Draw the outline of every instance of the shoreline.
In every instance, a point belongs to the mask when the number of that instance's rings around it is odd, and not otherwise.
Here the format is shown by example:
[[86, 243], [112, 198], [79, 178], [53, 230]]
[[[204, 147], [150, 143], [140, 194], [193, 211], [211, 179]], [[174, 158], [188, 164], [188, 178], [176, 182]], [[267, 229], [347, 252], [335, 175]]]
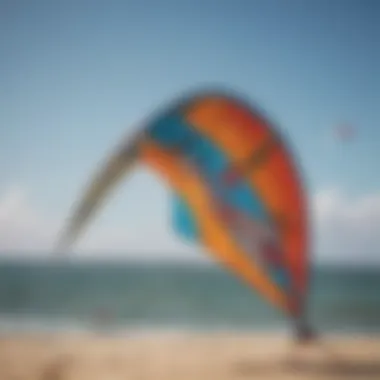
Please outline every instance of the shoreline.
[[[95, 334], [143, 335], [182, 334], [180, 335], [215, 334], [224, 333], [240, 335], [242, 334], [287, 336], [291, 337], [293, 334], [293, 327], [287, 320], [274, 324], [268, 324], [264, 326], [261, 324], [251, 325], [243, 324], [239, 325], [223, 324], [224, 323], [211, 325], [207, 323], [184, 324], [184, 323], [173, 324], [168, 322], [164, 323], [156, 323], [146, 322], [134, 323], [122, 321], [97, 321], [96, 318], [80, 319], [66, 319], [51, 317], [8, 315], [0, 314], [0, 337], [5, 335], [24, 334], [64, 335], [67, 334], [90, 335]], [[371, 336], [380, 337], [380, 328], [376, 327], [368, 327], [364, 328], [355, 326], [342, 328], [325, 328], [324, 326], [314, 325], [318, 335], [325, 336], [339, 337], [350, 336]]]
[[[38, 328], [34, 329], [30, 328], [24, 329], [0, 329], [0, 338], [8, 336], [34, 336], [38, 335], [51, 336], [86, 336], [90, 337], [94, 336], [113, 337], [117, 336], [124, 337], [136, 337], [138, 338], [146, 336], [156, 337], [187, 336], [221, 336], [229, 335], [238, 336], [258, 336], [282, 338], [291, 340], [294, 334], [291, 329], [281, 328], [236, 328], [216, 327], [212, 328], [206, 327], [185, 327], [181, 326], [175, 327], [149, 326], [143, 326], [139, 325], [137, 326], [114, 327], [112, 326], [104, 327], [74, 328], [50, 329]], [[317, 330], [317, 333], [320, 338], [327, 337], [337, 339], [351, 337], [380, 339], [380, 331], [336, 330], [324, 331], [326, 330]]]

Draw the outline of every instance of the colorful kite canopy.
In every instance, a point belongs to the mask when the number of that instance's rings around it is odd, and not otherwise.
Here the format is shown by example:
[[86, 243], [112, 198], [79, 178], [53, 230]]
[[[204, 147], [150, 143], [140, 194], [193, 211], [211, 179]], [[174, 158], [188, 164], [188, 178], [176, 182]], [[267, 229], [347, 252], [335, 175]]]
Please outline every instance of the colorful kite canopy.
[[217, 91], [212, 93], [201, 92], [178, 102], [151, 119], [137, 136], [117, 149], [92, 183], [76, 210], [61, 243], [61, 247], [67, 247], [73, 241], [107, 193], [136, 162], [143, 163], [155, 171], [173, 189], [173, 223], [176, 231], [187, 240], [199, 243], [218, 260], [280, 309], [294, 317], [301, 317], [304, 312], [308, 283], [308, 220], [306, 199], [299, 173], [292, 156], [280, 135], [258, 111], [250, 107], [239, 98]]

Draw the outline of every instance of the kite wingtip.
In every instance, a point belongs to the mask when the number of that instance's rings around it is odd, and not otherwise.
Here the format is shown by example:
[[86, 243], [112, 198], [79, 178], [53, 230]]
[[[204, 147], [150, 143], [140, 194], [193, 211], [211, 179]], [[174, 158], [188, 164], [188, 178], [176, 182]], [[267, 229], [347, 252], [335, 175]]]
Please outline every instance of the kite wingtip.
[[309, 323], [304, 322], [298, 325], [297, 325], [295, 333], [295, 339], [298, 344], [306, 344], [311, 343], [316, 341], [318, 337], [318, 335], [316, 331]]

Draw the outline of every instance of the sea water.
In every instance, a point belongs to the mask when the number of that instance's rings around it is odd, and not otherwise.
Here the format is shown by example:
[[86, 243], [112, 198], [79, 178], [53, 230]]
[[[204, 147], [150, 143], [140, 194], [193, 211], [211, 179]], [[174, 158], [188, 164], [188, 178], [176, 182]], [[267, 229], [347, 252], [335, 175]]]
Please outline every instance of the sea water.
[[[289, 321], [278, 311], [226, 270], [216, 265], [199, 265], [184, 263], [90, 262], [73, 263], [32, 261], [4, 262], [0, 263], [0, 330], [71, 329], [91, 329], [103, 327], [128, 330], [149, 328], [258, 330], [271, 331], [289, 329]], [[380, 269], [364, 269], [316, 267], [313, 275], [309, 303], [309, 316], [317, 330], [343, 332], [380, 332]]]

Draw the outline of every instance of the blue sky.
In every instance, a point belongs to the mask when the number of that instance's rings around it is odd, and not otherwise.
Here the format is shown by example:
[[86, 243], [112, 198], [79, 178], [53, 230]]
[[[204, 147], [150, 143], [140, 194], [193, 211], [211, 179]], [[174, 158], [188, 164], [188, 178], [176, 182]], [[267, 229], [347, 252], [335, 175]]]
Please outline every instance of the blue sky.
[[[380, 105], [380, 50], [378, 38], [380, 34], [380, 4], [377, 0], [263, 1], [95, 1], [0, 1], [0, 191], [15, 185], [27, 192], [34, 209], [58, 223], [64, 218], [98, 163], [134, 124], [181, 92], [210, 84], [221, 84], [241, 92], [262, 108], [287, 133], [305, 171], [311, 196], [332, 189], [348, 199], [364, 199], [379, 193], [380, 179], [376, 169], [380, 156]], [[127, 226], [131, 224], [156, 226], [161, 223], [168, 207], [166, 192], [154, 177], [140, 171], [124, 186], [100, 217], [103, 225]], [[333, 139], [333, 127], [347, 122], [355, 128], [357, 137], [349, 143], [340, 143]]]

